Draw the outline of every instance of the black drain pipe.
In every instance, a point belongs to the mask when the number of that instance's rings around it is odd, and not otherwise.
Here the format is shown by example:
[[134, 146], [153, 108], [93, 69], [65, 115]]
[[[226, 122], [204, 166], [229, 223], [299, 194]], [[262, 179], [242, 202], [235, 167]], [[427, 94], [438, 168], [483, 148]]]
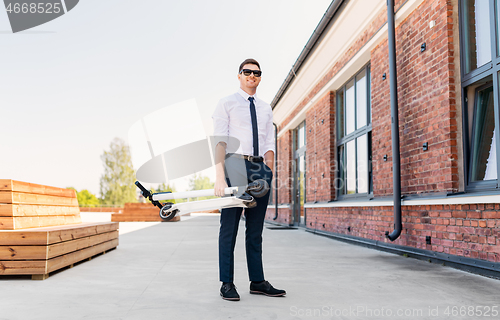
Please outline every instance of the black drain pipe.
[[275, 174], [274, 178], [275, 182], [275, 200], [274, 198], [275, 206], [275, 216], [272, 220], [277, 220], [278, 216], [278, 167], [277, 169], [278, 161], [278, 128], [277, 126], [274, 122], [273, 124], [275, 128], [275, 166], [274, 164]]
[[398, 111], [397, 79], [396, 60], [395, 27], [394, 0], [387, 0], [388, 26], [388, 43], [390, 75], [390, 87], [391, 109], [391, 126], [392, 148], [393, 172], [393, 188], [394, 202], [393, 206], [394, 210], [394, 229], [392, 233], [386, 231], [385, 235], [389, 240], [394, 241], [400, 236], [402, 230], [401, 205], [401, 189], [400, 166], [399, 126]]

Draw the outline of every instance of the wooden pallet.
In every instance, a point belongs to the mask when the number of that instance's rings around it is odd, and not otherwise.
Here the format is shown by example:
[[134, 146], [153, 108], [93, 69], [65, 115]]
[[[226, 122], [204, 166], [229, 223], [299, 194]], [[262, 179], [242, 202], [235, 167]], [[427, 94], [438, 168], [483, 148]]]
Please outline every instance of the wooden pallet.
[[122, 207], [80, 207], [80, 212], [103, 212], [110, 213], [108, 212], [115, 213], [123, 212], [124, 208]]
[[[125, 203], [124, 209], [122, 213], [114, 213], [111, 217], [111, 221], [116, 222], [163, 222], [159, 215], [159, 208], [155, 206], [150, 203]], [[180, 221], [180, 216], [176, 216], [167, 222], [175, 222]]]
[[36, 228], [21, 230], [6, 230], [0, 231], [0, 275], [32, 275], [32, 279], [39, 280], [46, 279], [50, 273], [96, 255], [118, 247], [118, 223], [114, 222], [105, 223], [93, 223]]
[[70, 224], [81, 223], [80, 212], [76, 195], [75, 190], [47, 186], [12, 180], [0, 179], [0, 230], [11, 230]]
[[112, 214], [112, 218], [111, 218], [113, 222], [177, 222], [181, 220], [180, 216], [176, 216], [170, 220], [168, 221], [163, 221], [158, 215], [158, 218], [150, 216], [142, 216], [132, 215], [120, 214], [116, 213], [118, 214]]

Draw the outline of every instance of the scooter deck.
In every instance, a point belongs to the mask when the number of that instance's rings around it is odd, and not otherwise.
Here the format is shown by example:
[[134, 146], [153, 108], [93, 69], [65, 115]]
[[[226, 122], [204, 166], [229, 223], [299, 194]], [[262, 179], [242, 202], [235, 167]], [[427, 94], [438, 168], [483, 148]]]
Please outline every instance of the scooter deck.
[[[225, 194], [230, 196], [226, 197], [204, 200], [174, 204], [168, 202], [163, 204], [158, 201], [163, 200], [169, 200], [179, 198], [184, 198], [214, 195], [214, 189], [192, 191], [176, 193], [157, 193], [153, 194], [142, 186], [138, 181], [135, 182], [136, 186], [140, 189], [144, 197], [148, 199], [151, 203], [160, 208], [160, 217], [166, 221], [170, 220], [177, 215], [184, 215], [192, 212], [201, 211], [205, 211], [235, 207], [250, 208], [254, 207], [256, 203], [254, 196], [259, 197], [263, 196], [268, 192], [269, 187], [266, 181], [262, 180], [256, 180], [247, 186], [241, 187], [230, 187], [225, 189]], [[245, 192], [251, 193], [251, 195]]]
[[174, 204], [171, 207], [168, 211], [173, 211], [177, 210], [176, 215], [183, 215], [199, 211], [208, 211], [217, 209], [221, 209], [233, 207], [238, 207], [247, 208], [249, 201], [245, 200], [233, 196], [231, 197], [219, 198], [189, 202]]

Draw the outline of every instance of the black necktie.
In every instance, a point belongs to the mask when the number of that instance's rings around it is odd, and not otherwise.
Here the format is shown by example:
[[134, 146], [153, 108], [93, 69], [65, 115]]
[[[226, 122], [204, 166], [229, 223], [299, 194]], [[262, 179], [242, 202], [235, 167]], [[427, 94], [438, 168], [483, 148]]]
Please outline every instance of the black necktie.
[[250, 102], [250, 109], [252, 125], [253, 139], [253, 144], [254, 156], [259, 156], [259, 151], [258, 132], [258, 128], [256, 112], [254, 101], [254, 97], [249, 97], [248, 99]]

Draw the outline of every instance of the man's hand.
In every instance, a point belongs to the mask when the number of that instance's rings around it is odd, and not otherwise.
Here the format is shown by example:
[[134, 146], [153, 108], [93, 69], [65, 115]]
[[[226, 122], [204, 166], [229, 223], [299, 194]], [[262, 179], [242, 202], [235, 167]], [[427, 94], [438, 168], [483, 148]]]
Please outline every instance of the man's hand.
[[225, 195], [225, 188], [229, 187], [228, 186], [227, 184], [224, 176], [220, 177], [216, 177], [215, 185], [214, 190], [214, 195], [220, 197], [226, 196]]
[[215, 149], [215, 156], [216, 166], [215, 164], [216, 172], [216, 179], [214, 189], [214, 195], [220, 197], [225, 195], [224, 189], [228, 187], [226, 182], [224, 170], [226, 144], [223, 142], [219, 142]]
[[270, 150], [264, 154], [264, 162], [271, 170], [271, 172], [274, 172], [274, 152]]

